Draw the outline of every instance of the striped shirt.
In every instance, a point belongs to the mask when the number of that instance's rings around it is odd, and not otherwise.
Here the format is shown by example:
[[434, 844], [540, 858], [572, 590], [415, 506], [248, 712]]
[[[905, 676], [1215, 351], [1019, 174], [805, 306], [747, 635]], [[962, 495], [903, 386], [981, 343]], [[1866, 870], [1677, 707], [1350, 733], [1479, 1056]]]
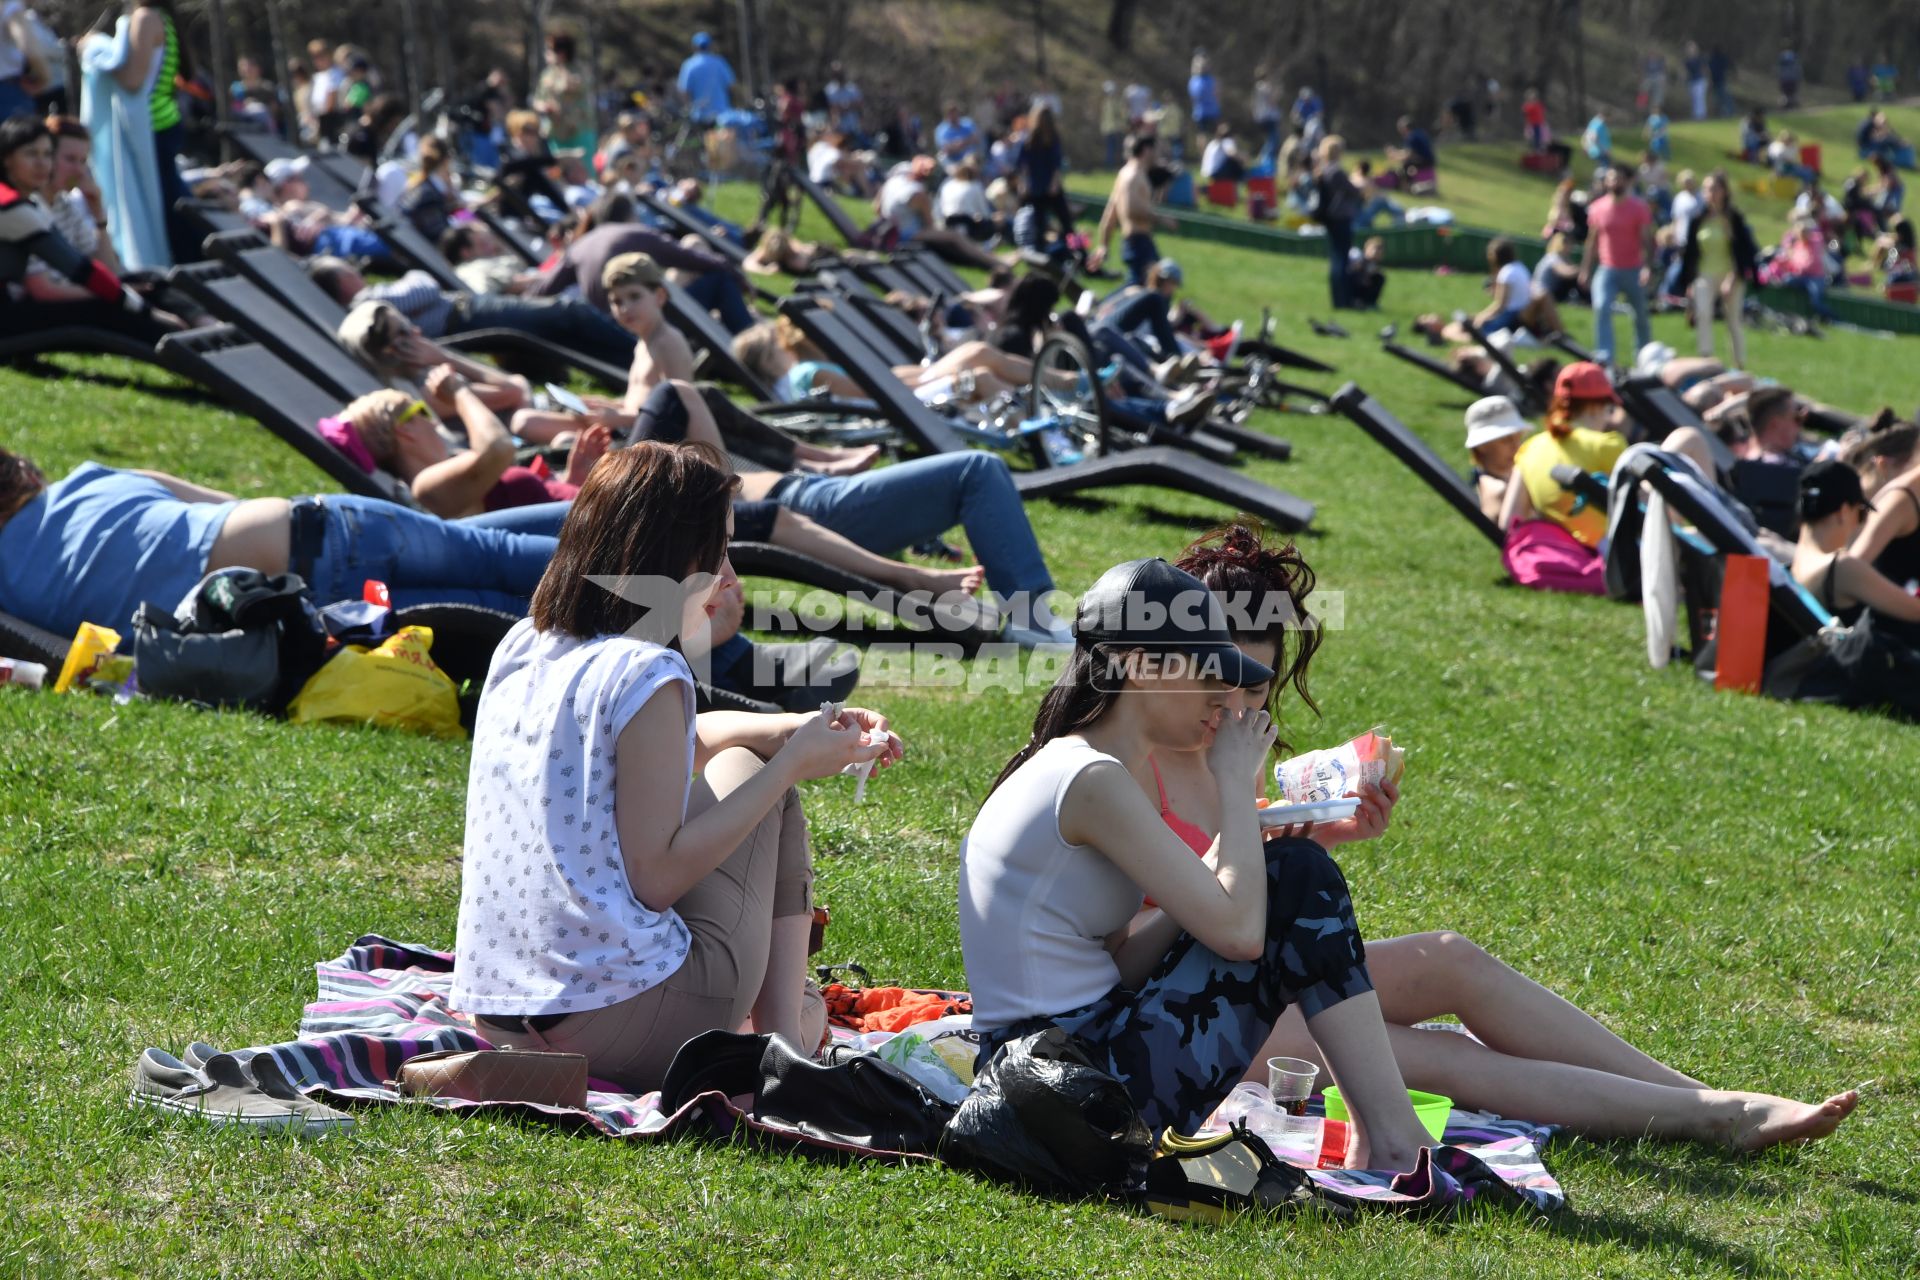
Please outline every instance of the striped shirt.
[[384, 301], [393, 306], [409, 319], [426, 337], [435, 339], [445, 336], [452, 308], [452, 300], [430, 273], [416, 269], [409, 271], [393, 282], [366, 286], [353, 300], [354, 305], [371, 301]]
[[150, 97], [151, 125], [156, 132], [180, 124], [182, 119], [175, 88], [180, 65], [180, 50], [177, 32], [172, 18], [162, 10], [160, 14], [165, 34], [162, 60]]

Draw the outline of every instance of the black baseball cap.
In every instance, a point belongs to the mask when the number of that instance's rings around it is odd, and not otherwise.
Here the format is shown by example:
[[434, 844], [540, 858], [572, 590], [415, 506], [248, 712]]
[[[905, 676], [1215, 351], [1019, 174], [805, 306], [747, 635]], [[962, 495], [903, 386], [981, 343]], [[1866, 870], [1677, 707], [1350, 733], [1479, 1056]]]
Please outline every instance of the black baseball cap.
[[1872, 508], [1865, 496], [1859, 475], [1852, 467], [1839, 460], [1828, 459], [1809, 464], [1801, 473], [1799, 480], [1798, 501], [1800, 519], [1804, 524], [1818, 521], [1850, 504]]
[[1251, 687], [1274, 679], [1274, 670], [1246, 656], [1232, 641], [1224, 610], [1218, 598], [1198, 578], [1156, 557], [1130, 561], [1107, 570], [1080, 599], [1073, 630], [1077, 643], [1088, 648], [1099, 643], [1121, 648], [1185, 654], [1198, 660], [1197, 673], [1216, 677], [1235, 687]]

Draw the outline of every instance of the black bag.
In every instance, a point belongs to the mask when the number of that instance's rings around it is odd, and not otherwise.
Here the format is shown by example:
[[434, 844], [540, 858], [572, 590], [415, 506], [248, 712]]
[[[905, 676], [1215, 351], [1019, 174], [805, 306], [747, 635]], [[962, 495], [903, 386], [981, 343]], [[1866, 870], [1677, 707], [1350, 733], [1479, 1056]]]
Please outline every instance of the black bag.
[[1823, 702], [1858, 708], [1887, 708], [1907, 718], [1920, 718], [1920, 650], [1890, 632], [1886, 621], [1867, 609], [1851, 627], [1836, 628], [1808, 638], [1768, 663], [1763, 686], [1768, 695], [1797, 700]]
[[287, 574], [270, 577], [248, 568], [228, 568], [206, 575], [171, 614], [150, 602], [143, 604], [133, 618], [133, 648], [139, 689], [148, 696], [217, 705], [239, 706], [279, 715], [326, 658], [327, 632], [300, 576]]
[[1153, 1139], [1123, 1084], [1094, 1064], [1081, 1044], [1058, 1026], [1049, 1026], [1003, 1043], [977, 1075], [970, 1095], [962, 1102], [940, 1142], [939, 1155], [949, 1164], [997, 1180], [1064, 1197], [1128, 1194], [1143, 1185]]
[[750, 1097], [746, 1119], [753, 1130], [806, 1147], [877, 1154], [932, 1154], [954, 1109], [899, 1069], [869, 1054], [835, 1065], [822, 1065], [805, 1058], [781, 1037], [714, 1030], [689, 1039], [674, 1056], [661, 1086], [661, 1108], [670, 1114], [703, 1093], [717, 1092], [732, 1098]]

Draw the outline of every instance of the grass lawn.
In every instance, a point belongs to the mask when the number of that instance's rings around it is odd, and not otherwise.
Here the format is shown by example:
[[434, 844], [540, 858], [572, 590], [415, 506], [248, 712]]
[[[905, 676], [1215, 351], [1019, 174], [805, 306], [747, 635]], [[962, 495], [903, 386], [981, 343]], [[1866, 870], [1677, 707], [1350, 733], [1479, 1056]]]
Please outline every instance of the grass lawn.
[[[1380, 722], [1411, 748], [1405, 803], [1384, 839], [1341, 851], [1369, 935], [1454, 927], [1581, 1004], [1648, 1051], [1712, 1082], [1811, 1097], [1878, 1081], [1841, 1133], [1812, 1149], [1742, 1159], [1698, 1146], [1560, 1139], [1548, 1153], [1573, 1207], [1545, 1223], [1496, 1214], [1442, 1226], [1398, 1220], [1184, 1228], [1108, 1206], [1052, 1204], [934, 1168], [836, 1167], [695, 1140], [631, 1147], [515, 1124], [394, 1109], [366, 1113], [352, 1137], [305, 1145], [215, 1131], [125, 1106], [128, 1067], [142, 1047], [284, 1039], [314, 990], [310, 964], [368, 931], [445, 947], [453, 936], [468, 750], [459, 742], [0, 690], [0, 1080], [1, 1273], [483, 1276], [513, 1272], [837, 1275], [1490, 1275], [1883, 1276], [1909, 1272], [1920, 1251], [1920, 964], [1911, 940], [1920, 900], [1914, 824], [1920, 731], [1864, 715], [1715, 694], [1684, 672], [1647, 669], [1638, 609], [1511, 589], [1483, 538], [1345, 420], [1276, 414], [1263, 424], [1294, 441], [1295, 461], [1253, 470], [1321, 505], [1305, 550], [1345, 613], [1313, 671], [1325, 717], [1288, 716], [1293, 742], [1318, 747]], [[859, 959], [884, 981], [964, 983], [954, 911], [956, 847], [995, 769], [1027, 733], [1037, 694], [886, 690], [868, 696], [895, 717], [911, 753], [856, 809], [844, 780], [808, 786], [822, 897], [835, 909], [829, 959]], [[298, 493], [326, 484], [295, 452], [153, 371], [116, 361], [60, 359], [38, 370], [0, 369], [0, 446], [31, 453], [55, 476], [83, 459], [163, 469], [245, 493]], [[1463, 396], [1376, 353], [1372, 341], [1313, 338], [1304, 316], [1326, 313], [1320, 264], [1168, 238], [1201, 302], [1220, 316], [1277, 304], [1282, 339], [1329, 360], [1458, 459]], [[1197, 501], [1129, 490], [1105, 502], [1029, 509], [1060, 586], [1077, 592], [1116, 559], [1174, 552], [1216, 513]], [[1910, 346], [1850, 333], [1817, 341], [1753, 335], [1753, 362], [1838, 405], [1911, 404]], [[1390, 281], [1385, 319], [1473, 304], [1472, 282], [1404, 272]]]
[[[1439, 194], [1430, 198], [1391, 193], [1405, 205], [1440, 204], [1453, 211], [1458, 224], [1538, 237], [1556, 184], [1550, 176], [1522, 171], [1517, 160], [1524, 150], [1515, 115], [1512, 129], [1501, 123], [1497, 138], [1472, 143], [1444, 142], [1439, 151]], [[1741, 118], [1703, 121], [1676, 120], [1670, 130], [1672, 176], [1688, 168], [1701, 175], [1724, 167], [1735, 184], [1735, 201], [1750, 221], [1762, 247], [1777, 241], [1785, 228], [1793, 198], [1749, 191], [1748, 183], [1772, 177], [1762, 166], [1744, 163], [1736, 156]], [[1867, 108], [1848, 105], [1768, 115], [1772, 130], [1791, 129], [1804, 144], [1820, 144], [1827, 188], [1837, 199], [1847, 175], [1866, 164], [1858, 159], [1853, 135]], [[1610, 116], [1616, 157], [1636, 164], [1645, 146], [1641, 119], [1624, 120], [1617, 111]], [[1578, 148], [1585, 120], [1555, 119], [1556, 136], [1575, 148], [1574, 175], [1585, 183], [1593, 168]], [[1892, 127], [1908, 139], [1920, 138], [1920, 106], [1885, 107]], [[1080, 173], [1071, 180], [1075, 190], [1104, 195], [1111, 181], [1104, 173]], [[1353, 158], [1371, 155], [1378, 171], [1384, 164], [1381, 152], [1362, 152]], [[1197, 155], [1188, 162], [1197, 169]]]

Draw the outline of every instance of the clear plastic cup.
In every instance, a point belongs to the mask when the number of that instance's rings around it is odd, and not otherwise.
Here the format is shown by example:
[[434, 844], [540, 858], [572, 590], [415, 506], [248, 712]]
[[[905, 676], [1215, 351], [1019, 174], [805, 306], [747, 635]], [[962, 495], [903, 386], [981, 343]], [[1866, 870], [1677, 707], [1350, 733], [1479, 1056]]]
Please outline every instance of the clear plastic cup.
[[1276, 1056], [1267, 1060], [1269, 1091], [1275, 1106], [1293, 1116], [1304, 1116], [1319, 1070], [1317, 1065], [1302, 1059]]

